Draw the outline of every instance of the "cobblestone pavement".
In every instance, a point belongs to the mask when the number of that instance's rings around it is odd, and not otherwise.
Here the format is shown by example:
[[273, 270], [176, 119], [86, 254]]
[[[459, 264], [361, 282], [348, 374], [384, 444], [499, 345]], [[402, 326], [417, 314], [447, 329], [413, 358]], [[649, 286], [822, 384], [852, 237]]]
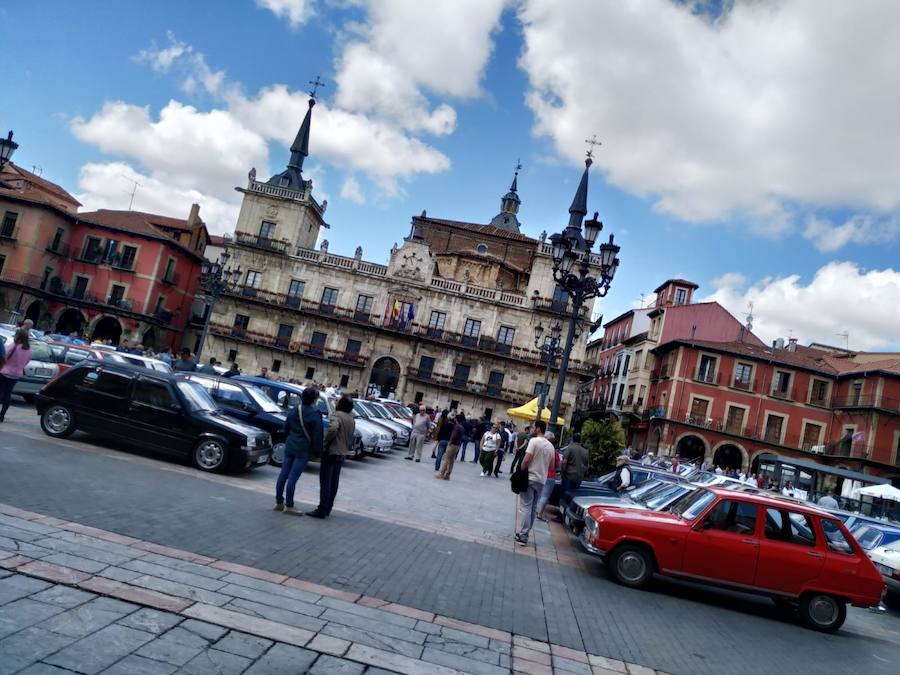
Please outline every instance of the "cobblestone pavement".
[[[852, 608], [843, 630], [825, 637], [779, 615], [768, 601], [662, 581], [650, 592], [636, 592], [610, 583], [600, 562], [577, 551], [563, 529], [538, 527], [535, 546], [524, 549], [511, 546], [515, 501], [505, 482], [479, 478], [474, 465], [458, 466], [450, 482], [434, 480], [430, 466], [403, 461], [404, 452], [349, 463], [332, 520], [290, 519], [269, 510], [273, 470], [237, 477], [208, 477], [178, 463], [98, 446], [77, 437], [62, 443], [42, 436], [34, 413], [20, 406], [0, 429], [0, 502], [188, 552], [201, 558], [244, 565], [288, 578], [282, 585], [310, 582], [359, 597], [355, 603], [392, 603], [456, 621], [581, 653], [676, 673], [893, 672], [900, 657], [900, 618]], [[22, 542], [23, 550], [4, 547], [7, 525], [0, 521], [0, 550], [77, 569], [66, 554], [109, 566], [81, 572], [230, 612], [265, 602], [227, 593], [218, 576], [190, 590], [191, 583], [156, 568], [130, 569], [135, 564], [161, 564], [143, 554], [130, 560], [96, 560], [72, 547], [56, 550], [41, 537]], [[317, 482], [314, 469], [301, 479], [299, 498], [312, 506]], [[550, 672], [546, 657], [522, 652], [535, 660], [522, 659], [522, 672]], [[589, 672], [582, 661], [559, 656], [556, 672]], [[373, 648], [419, 644], [424, 659], [426, 643], [390, 635]], [[348, 626], [368, 639], [381, 634], [369, 627]], [[93, 534], [62, 529], [61, 540]], [[355, 642], [349, 632], [328, 636]]]

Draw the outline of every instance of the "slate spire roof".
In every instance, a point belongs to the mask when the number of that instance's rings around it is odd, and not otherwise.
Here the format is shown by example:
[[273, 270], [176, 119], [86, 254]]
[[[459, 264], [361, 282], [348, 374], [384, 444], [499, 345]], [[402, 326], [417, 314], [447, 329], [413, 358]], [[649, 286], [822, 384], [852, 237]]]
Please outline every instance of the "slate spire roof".
[[301, 191], [305, 188], [306, 182], [301, 175], [304, 161], [309, 154], [309, 146], [312, 110], [317, 101], [312, 96], [308, 102], [308, 108], [294, 141], [290, 147], [291, 155], [286, 170], [271, 177], [267, 182], [269, 184]]

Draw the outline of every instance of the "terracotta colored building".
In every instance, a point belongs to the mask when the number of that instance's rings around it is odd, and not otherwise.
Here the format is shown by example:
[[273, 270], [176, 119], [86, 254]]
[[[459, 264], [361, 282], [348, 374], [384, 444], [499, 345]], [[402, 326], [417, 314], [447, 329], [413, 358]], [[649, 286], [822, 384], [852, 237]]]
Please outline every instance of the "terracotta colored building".
[[689, 459], [705, 458], [718, 465], [756, 470], [764, 453], [809, 460], [846, 470], [883, 476], [900, 483], [900, 354], [852, 352], [822, 345], [800, 346], [793, 340], [762, 347], [748, 342], [680, 339], [667, 341], [653, 350], [657, 365], [651, 373], [653, 406], [648, 412], [649, 424], [646, 448]]
[[149, 346], [181, 346], [197, 286], [204, 250], [209, 238], [196, 204], [186, 220], [132, 211], [101, 211], [78, 213], [79, 203], [64, 189], [9, 162], [0, 175], [0, 313], [4, 319], [31, 318], [39, 329], [66, 334], [77, 331], [96, 339], [109, 339], [116, 343], [123, 339]]

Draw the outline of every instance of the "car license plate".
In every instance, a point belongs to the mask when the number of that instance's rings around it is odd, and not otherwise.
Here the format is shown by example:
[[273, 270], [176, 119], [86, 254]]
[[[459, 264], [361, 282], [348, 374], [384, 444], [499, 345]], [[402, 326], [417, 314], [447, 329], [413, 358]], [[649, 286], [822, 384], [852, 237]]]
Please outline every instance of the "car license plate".
[[263, 464], [267, 463], [269, 459], [269, 455], [262, 455], [258, 457], [255, 460], [257, 464]]
[[35, 368], [33, 372], [35, 376], [42, 377], [48, 377], [52, 376], [53, 372], [52, 370], [44, 368]]

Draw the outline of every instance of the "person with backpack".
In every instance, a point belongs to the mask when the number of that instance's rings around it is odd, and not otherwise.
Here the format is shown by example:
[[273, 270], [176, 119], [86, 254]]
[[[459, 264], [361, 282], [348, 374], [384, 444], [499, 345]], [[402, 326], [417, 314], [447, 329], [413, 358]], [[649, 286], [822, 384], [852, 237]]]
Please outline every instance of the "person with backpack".
[[303, 516], [303, 512], [294, 509], [294, 495], [296, 483], [312, 456], [323, 456], [324, 444], [324, 426], [321, 412], [314, 406], [320, 395], [315, 387], [306, 387], [301, 394], [301, 404], [290, 411], [287, 416], [284, 427], [287, 434], [282, 467], [276, 482], [276, 503], [274, 510], [291, 515]]
[[15, 332], [12, 347], [5, 351], [2, 367], [0, 371], [0, 414], [0, 422], [3, 422], [10, 403], [13, 389], [19, 380], [24, 374], [25, 367], [31, 359], [31, 353], [28, 330], [20, 328]]

